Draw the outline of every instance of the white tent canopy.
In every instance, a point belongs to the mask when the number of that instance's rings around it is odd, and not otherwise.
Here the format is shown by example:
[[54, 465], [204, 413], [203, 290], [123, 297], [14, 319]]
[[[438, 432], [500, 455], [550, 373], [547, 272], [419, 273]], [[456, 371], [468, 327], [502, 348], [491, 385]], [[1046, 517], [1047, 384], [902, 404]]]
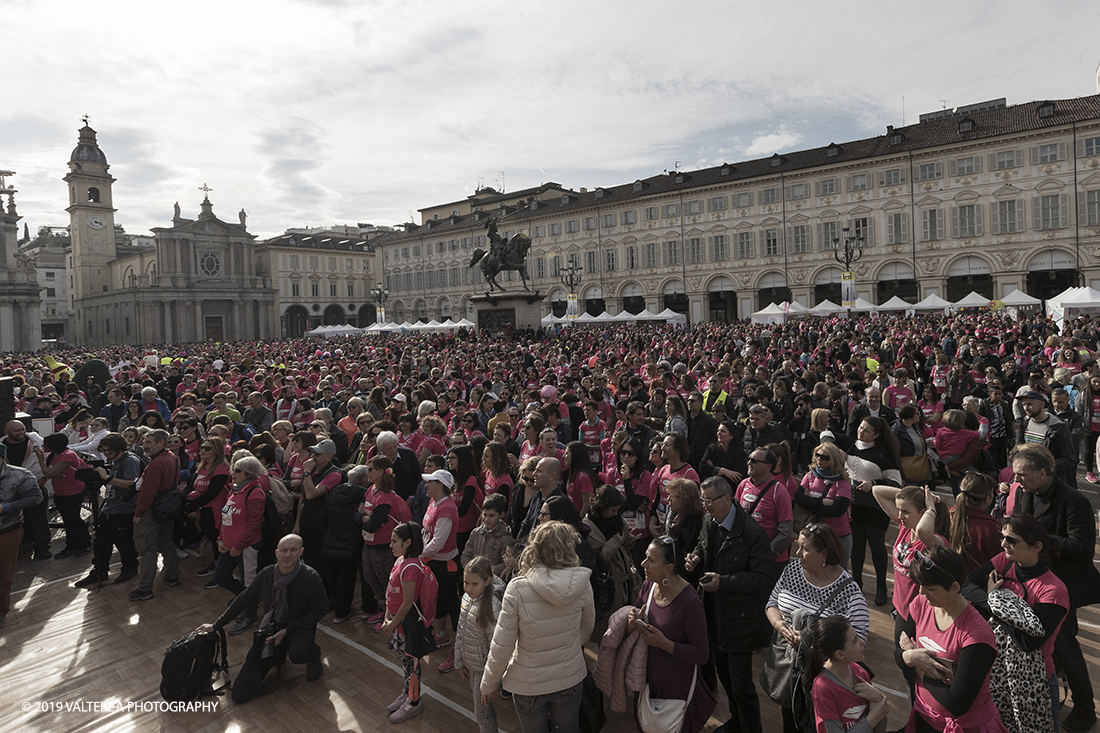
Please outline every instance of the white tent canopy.
[[810, 313], [817, 315], [830, 315], [843, 312], [844, 308], [827, 299], [810, 309]]
[[686, 325], [687, 321], [687, 316], [683, 314], [676, 312], [669, 308], [667, 308], [657, 315], [658, 316], [675, 325]]
[[1020, 290], [1014, 290], [999, 300], [1006, 306], [1018, 306], [1037, 305], [1041, 303], [1040, 299], [1034, 297]]
[[895, 295], [886, 302], [878, 306], [878, 310], [883, 311], [902, 311], [912, 309], [914, 306], [906, 301]]
[[990, 304], [990, 299], [972, 290], [969, 294], [954, 304], [958, 308], [988, 307]]
[[868, 301], [861, 297], [858, 297], [855, 301], [851, 308], [852, 311], [867, 311], [878, 310], [878, 306]]
[[463, 317], [461, 320], [455, 323], [455, 327], [461, 328], [462, 327], [469, 328], [474, 327], [474, 323]]
[[784, 317], [784, 311], [780, 306], [773, 302], [767, 306], [756, 312], [751, 315], [751, 321], [754, 323], [778, 323], [782, 321]]
[[930, 294], [912, 307], [917, 310], [940, 310], [952, 306], [952, 303], [935, 294]]

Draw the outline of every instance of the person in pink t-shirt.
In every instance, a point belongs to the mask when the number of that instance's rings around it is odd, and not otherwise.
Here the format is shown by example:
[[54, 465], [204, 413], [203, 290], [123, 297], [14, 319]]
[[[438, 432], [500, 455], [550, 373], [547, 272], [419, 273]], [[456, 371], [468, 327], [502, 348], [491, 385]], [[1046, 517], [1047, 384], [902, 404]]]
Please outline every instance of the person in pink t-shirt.
[[886, 696], [871, 684], [869, 675], [861, 664], [865, 658], [866, 641], [860, 637], [855, 628], [842, 616], [831, 616], [818, 620], [814, 628], [813, 654], [807, 671], [807, 679], [812, 681], [812, 695], [815, 733], [832, 733], [839, 730], [851, 730], [861, 723], [878, 733], [885, 731], [889, 710], [889, 705]]
[[748, 458], [749, 475], [737, 488], [735, 498], [741, 508], [748, 512], [764, 531], [770, 541], [774, 560], [781, 564], [788, 560], [788, 550], [793, 539], [793, 519], [792, 506], [788, 492], [772, 475], [778, 460], [774, 454], [763, 448], [756, 448]]
[[895, 382], [884, 390], [883, 395], [883, 402], [896, 412], [901, 405], [911, 402], [915, 402], [916, 397], [911, 384], [908, 380], [908, 372], [905, 368], [900, 368], [895, 371]]

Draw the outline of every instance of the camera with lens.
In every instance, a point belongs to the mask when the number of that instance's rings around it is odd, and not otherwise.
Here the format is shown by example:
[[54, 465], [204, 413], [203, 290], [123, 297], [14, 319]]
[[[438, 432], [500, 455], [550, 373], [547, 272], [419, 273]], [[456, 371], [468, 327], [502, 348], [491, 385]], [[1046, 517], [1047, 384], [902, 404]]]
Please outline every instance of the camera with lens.
[[280, 625], [272, 623], [255, 630], [253, 636], [253, 646], [261, 650], [260, 655], [260, 659], [267, 659], [274, 656], [275, 650], [275, 644], [272, 637], [282, 629]]

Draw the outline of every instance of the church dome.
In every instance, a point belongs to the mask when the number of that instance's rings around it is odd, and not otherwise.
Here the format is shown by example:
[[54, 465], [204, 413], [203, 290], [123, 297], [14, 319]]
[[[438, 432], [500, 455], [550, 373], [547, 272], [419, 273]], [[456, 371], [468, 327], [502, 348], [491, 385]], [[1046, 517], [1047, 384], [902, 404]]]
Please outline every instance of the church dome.
[[74, 149], [70, 158], [70, 162], [92, 162], [106, 165], [108, 163], [105, 155], [99, 147], [96, 141], [96, 135], [94, 130], [86, 124], [79, 131], [79, 140], [78, 144]]

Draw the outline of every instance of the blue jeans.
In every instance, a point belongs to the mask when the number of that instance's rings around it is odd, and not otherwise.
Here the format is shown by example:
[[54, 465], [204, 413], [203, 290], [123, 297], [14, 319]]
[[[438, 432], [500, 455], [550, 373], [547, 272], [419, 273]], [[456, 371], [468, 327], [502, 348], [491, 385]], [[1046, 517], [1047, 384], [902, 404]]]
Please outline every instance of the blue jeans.
[[572, 687], [557, 692], [532, 696], [513, 694], [513, 701], [519, 720], [522, 733], [579, 733], [579, 716], [582, 698], [583, 680]]
[[1058, 678], [1057, 673], [1051, 675], [1048, 681], [1049, 685], [1052, 705], [1053, 719], [1053, 733], [1059, 733], [1060, 694]]

